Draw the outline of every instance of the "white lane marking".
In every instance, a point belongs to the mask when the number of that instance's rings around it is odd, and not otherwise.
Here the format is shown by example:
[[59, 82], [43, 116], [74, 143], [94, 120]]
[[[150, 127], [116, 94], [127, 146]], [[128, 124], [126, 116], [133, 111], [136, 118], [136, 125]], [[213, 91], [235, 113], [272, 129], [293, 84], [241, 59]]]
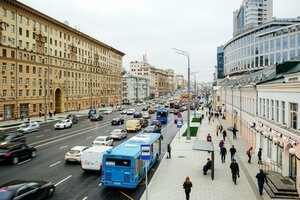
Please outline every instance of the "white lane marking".
[[85, 200], [89, 197], [85, 197], [81, 200]]
[[106, 130], [103, 132], [108, 132], [110, 130]]
[[18, 163], [18, 165], [24, 164], [25, 163], [31, 161], [31, 159], [27, 159], [29, 160], [26, 160], [22, 162]]
[[43, 131], [47, 132], [45, 131], [50, 131], [52, 129], [47, 129]]
[[50, 168], [62, 162], [60, 161], [57, 162], [49, 166]]
[[72, 177], [72, 175], [69, 175], [69, 176], [60, 181], [54, 185], [55, 187], [62, 183], [68, 179]]
[[83, 123], [81, 126], [80, 124], [80, 127], [85, 126]]
[[61, 147], [58, 149], [63, 149], [69, 146], [67, 145]]
[[90, 139], [94, 136], [90, 136], [85, 139]]
[[40, 136], [36, 136], [36, 138], [40, 138], [44, 136], [45, 135], [38, 135]]

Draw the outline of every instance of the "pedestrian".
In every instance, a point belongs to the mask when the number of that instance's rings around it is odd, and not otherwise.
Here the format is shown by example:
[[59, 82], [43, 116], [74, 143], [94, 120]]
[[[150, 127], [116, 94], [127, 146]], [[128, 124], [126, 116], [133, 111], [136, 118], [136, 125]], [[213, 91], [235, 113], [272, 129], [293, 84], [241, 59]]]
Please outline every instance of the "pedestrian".
[[220, 152], [221, 154], [221, 150], [224, 145], [224, 143], [222, 139], [219, 143]]
[[186, 196], [186, 200], [189, 200], [190, 198], [190, 194], [192, 186], [192, 182], [191, 182], [189, 177], [186, 177], [185, 182], [183, 184], [183, 188], [185, 191]]
[[53, 113], [54, 117], [56, 113], [56, 112], [55, 110]]
[[211, 115], [210, 114], [208, 118], [209, 122], [210, 124], [211, 119]]
[[211, 162], [209, 158], [207, 158], [207, 162], [203, 167], [203, 174], [206, 175], [207, 175], [207, 172], [210, 168], [211, 170]]
[[169, 143], [167, 146], [167, 153], [168, 151], [167, 159], [170, 159], [171, 157], [171, 147]]
[[204, 114], [202, 114], [201, 118], [204, 119]]
[[234, 126], [232, 131], [233, 133], [233, 139], [237, 139], [236, 134], [237, 131], [235, 127]]
[[225, 163], [226, 156], [227, 152], [227, 150], [225, 146], [225, 144], [221, 149], [221, 159], [222, 163]]
[[23, 121], [23, 117], [24, 118], [22, 114], [21, 114], [20, 118], [22, 122]]
[[225, 139], [227, 135], [226, 129], [225, 131], [224, 129], [222, 135], [223, 133], [223, 139], [225, 142]]
[[251, 163], [251, 158], [253, 153], [252, 149], [253, 151], [253, 147], [252, 146], [247, 150], [246, 154], [248, 155], [248, 163]]
[[28, 122], [30, 122], [30, 117], [28, 117]]
[[258, 164], [262, 164], [262, 158], [261, 160], [262, 154], [262, 148], [259, 148], [258, 155], [257, 153], [258, 159]]
[[210, 134], [208, 132], [207, 138], [207, 142], [212, 142], [212, 138]]
[[219, 129], [219, 125], [217, 125], [216, 128], [216, 134], [218, 137]]
[[260, 195], [262, 195], [263, 191], [263, 188], [264, 182], [268, 183], [268, 180], [265, 173], [264, 173], [262, 169], [261, 168], [259, 173], [257, 173], [256, 177], [258, 182], [258, 186]]
[[202, 117], [199, 118], [200, 126], [202, 123]]
[[233, 159], [231, 165], [230, 163], [230, 167], [232, 175], [232, 179], [235, 185], [236, 185], [237, 176], [240, 177], [239, 170], [239, 166], [235, 159]]
[[43, 116], [42, 115], [40, 111], [39, 113], [39, 117]]
[[220, 123], [219, 130], [220, 128], [220, 133], [222, 133], [223, 129], [222, 123], [221, 125]]
[[230, 147], [231, 161], [235, 160], [234, 155], [235, 157], [236, 149], [233, 144], [231, 148]]

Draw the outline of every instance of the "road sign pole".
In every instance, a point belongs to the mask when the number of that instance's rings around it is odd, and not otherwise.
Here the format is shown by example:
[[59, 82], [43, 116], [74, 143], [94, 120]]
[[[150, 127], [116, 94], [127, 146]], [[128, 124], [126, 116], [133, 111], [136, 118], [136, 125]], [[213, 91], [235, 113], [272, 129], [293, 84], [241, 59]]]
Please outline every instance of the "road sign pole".
[[146, 183], [146, 200], [148, 200], [148, 181], [147, 178], [148, 180], [147, 175], [147, 165], [148, 161], [146, 161], [146, 175], [145, 179]]

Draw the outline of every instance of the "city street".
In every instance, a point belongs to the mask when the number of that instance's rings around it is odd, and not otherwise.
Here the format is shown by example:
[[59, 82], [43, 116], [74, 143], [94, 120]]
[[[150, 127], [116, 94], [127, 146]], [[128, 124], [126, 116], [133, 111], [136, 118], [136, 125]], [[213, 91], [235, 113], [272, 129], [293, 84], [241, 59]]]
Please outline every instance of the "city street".
[[[117, 111], [111, 114], [104, 115], [104, 121], [92, 122], [87, 117], [79, 117], [79, 124], [74, 124], [71, 129], [58, 130], [54, 130], [53, 126], [54, 122], [45, 124], [41, 127], [40, 131], [26, 135], [27, 144], [37, 147], [37, 157], [30, 160], [26, 160], [16, 165], [0, 165], [0, 171], [1, 179], [0, 184], [13, 180], [19, 179], [34, 180], [48, 180], [56, 184], [56, 190], [53, 199], [129, 199], [139, 199], [143, 193], [146, 185], [142, 182], [139, 187], [133, 190], [114, 188], [108, 188], [100, 186], [100, 173], [94, 172], [84, 173], [81, 169], [78, 163], [70, 164], [66, 164], [64, 160], [64, 155], [71, 147], [79, 145], [84, 146], [91, 146], [92, 142], [97, 136], [108, 135], [114, 129], [124, 127], [124, 125], [116, 126], [110, 126], [111, 119], [120, 115]], [[176, 127], [173, 122], [173, 114], [170, 114], [168, 123], [163, 126], [162, 132], [164, 139], [162, 142], [162, 155], [165, 153], [167, 144], [171, 142], [176, 133]], [[149, 181], [159, 164], [159, 160], [150, 171], [149, 176]], [[133, 115], [123, 115], [124, 119], [132, 119]], [[115, 147], [125, 140], [113, 142]], [[133, 136], [137, 133], [129, 133], [128, 138]], [[155, 118], [154, 113], [149, 121]], [[140, 108], [135, 109], [140, 110]]]

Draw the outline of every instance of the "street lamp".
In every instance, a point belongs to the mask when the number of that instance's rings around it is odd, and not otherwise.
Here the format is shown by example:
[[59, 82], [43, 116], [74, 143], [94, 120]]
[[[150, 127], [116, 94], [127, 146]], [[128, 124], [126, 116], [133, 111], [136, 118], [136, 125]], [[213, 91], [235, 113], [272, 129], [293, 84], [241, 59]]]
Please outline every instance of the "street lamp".
[[190, 130], [190, 96], [189, 98], [190, 94], [190, 60], [189, 53], [187, 51], [179, 50], [181, 49], [171, 48], [176, 51], [174, 52], [176, 53], [187, 57], [188, 61], [188, 98], [187, 96], [188, 100], [188, 108], [187, 112], [188, 110], [187, 123], [187, 138], [185, 139], [189, 140], [191, 139]]
[[[196, 75], [195, 74], [201, 72], [199, 71], [195, 72], [191, 72], [190, 74], [194, 74], [194, 84], [195, 84], [194, 87], [194, 92], [196, 95], [196, 100], [198, 95], [197, 88], [198, 90], [196, 79]], [[194, 118], [196, 118], [196, 101], [194, 98]]]

